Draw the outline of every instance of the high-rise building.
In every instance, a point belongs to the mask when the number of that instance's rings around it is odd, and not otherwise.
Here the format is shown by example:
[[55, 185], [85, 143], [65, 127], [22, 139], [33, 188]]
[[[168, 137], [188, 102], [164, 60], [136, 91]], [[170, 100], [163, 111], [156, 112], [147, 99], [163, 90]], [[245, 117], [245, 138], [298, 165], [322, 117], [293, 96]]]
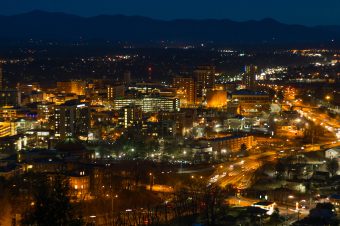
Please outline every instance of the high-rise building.
[[78, 136], [87, 137], [90, 126], [90, 111], [88, 106], [84, 103], [80, 103], [77, 101], [69, 101], [62, 105], [56, 106], [54, 115], [55, 125], [55, 136], [64, 139], [68, 137], [80, 137]]
[[55, 112], [55, 105], [52, 103], [39, 103], [37, 106], [38, 120], [40, 120], [42, 122], [49, 122], [52, 118]]
[[196, 92], [197, 100], [201, 102], [205, 101], [207, 90], [212, 89], [214, 88], [215, 80], [215, 67], [213, 66], [200, 66], [195, 70], [194, 71], [194, 76], [196, 85], [195, 90], [196, 88]]
[[123, 76], [123, 80], [125, 85], [129, 85], [131, 82], [131, 72], [129, 71], [125, 71]]
[[196, 95], [195, 84], [194, 79], [190, 77], [175, 77], [173, 80], [173, 87], [175, 87], [177, 89], [176, 94], [179, 99], [180, 99], [181, 103], [183, 106], [195, 104], [196, 99]]
[[0, 90], [0, 107], [7, 106], [16, 106], [20, 105], [21, 101], [20, 98], [20, 94], [17, 90], [9, 89], [2, 89], [4, 90]]
[[246, 65], [244, 70], [243, 81], [243, 85], [247, 86], [245, 87], [251, 89], [255, 87], [256, 85], [256, 76], [258, 72], [258, 67], [255, 65]]
[[119, 98], [123, 98], [125, 95], [125, 86], [121, 84], [115, 84], [113, 85], [108, 85], [107, 88], [107, 96], [108, 100], [111, 100]]
[[130, 105], [123, 108], [124, 114], [124, 128], [127, 128], [136, 125], [140, 122], [141, 122], [142, 118], [142, 110], [140, 106], [132, 105]]

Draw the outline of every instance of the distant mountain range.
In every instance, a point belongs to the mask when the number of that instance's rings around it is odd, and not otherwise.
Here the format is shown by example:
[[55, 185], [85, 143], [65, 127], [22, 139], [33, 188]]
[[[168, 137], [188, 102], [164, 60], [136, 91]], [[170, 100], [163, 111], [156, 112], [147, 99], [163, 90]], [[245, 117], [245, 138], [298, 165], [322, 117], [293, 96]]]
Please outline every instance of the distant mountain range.
[[258, 21], [253, 21], [237, 22], [225, 19], [221, 20], [214, 19], [198, 20], [183, 19], [166, 21], [137, 16], [109, 15], [103, 15], [91, 17], [83, 17], [62, 13], [53, 13], [41, 11], [31, 11], [33, 12], [10, 16], [0, 16], [0, 39], [2, 42], [17, 41], [26, 41], [30, 39], [46, 41], [73, 42], [81, 40], [99, 42], [110, 41], [114, 42], [119, 41], [142, 43], [146, 43], [166, 41], [185, 43], [189, 43], [212, 42], [218, 44], [260, 44], [265, 43], [280, 44], [301, 43], [320, 44], [335, 43], [340, 41], [340, 26], [322, 26], [310, 27], [299, 25], [290, 25], [281, 23], [272, 19], [265, 19]]

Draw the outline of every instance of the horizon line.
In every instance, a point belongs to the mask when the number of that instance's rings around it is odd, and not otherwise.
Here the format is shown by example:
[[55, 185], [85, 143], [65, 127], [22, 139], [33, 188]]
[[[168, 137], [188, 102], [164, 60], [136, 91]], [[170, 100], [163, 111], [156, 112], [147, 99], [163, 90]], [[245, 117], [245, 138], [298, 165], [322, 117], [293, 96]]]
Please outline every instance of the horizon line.
[[218, 21], [224, 21], [228, 20], [228, 21], [241, 23], [252, 22], [259, 22], [267, 20], [271, 20], [277, 23], [283, 24], [286, 25], [296, 25], [308, 27], [314, 28], [312, 27], [327, 26], [340, 26], [340, 24], [308, 25], [300, 23], [291, 23], [283, 22], [277, 19], [270, 17], [264, 17], [260, 19], [256, 19], [238, 20], [227, 18], [214, 18], [210, 17], [204, 18], [175, 18], [169, 19], [157, 18], [150, 16], [141, 15], [135, 14], [130, 15], [121, 13], [109, 14], [105, 13], [101, 14], [91, 15], [85, 16], [87, 15], [81, 15], [74, 13], [65, 12], [59, 11], [53, 11], [37, 9], [33, 10], [11, 14], [0, 14], [0, 16], [8, 17], [17, 16], [33, 13], [42, 12], [40, 13], [55, 14], [61, 14], [83, 18], [93, 18], [103, 16], [117, 16], [134, 17], [138, 17], [147, 19], [167, 22], [184, 20], [201, 21], [213, 20]]

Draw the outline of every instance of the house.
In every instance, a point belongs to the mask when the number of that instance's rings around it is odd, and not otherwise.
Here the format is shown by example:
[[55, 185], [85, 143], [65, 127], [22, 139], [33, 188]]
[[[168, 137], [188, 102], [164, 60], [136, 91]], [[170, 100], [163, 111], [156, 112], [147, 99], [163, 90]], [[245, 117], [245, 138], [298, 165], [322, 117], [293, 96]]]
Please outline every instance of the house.
[[[336, 148], [332, 148], [325, 151], [325, 157], [328, 159], [337, 159], [338, 165], [340, 165], [340, 147], [334, 147]], [[340, 173], [340, 168], [337, 172], [338, 176]]]

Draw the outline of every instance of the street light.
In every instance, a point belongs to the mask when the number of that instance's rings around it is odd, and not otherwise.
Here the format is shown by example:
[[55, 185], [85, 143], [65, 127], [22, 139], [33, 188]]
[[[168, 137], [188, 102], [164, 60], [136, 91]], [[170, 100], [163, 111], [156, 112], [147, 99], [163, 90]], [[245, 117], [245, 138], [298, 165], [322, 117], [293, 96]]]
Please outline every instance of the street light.
[[294, 199], [294, 196], [292, 195], [288, 195], [287, 199], [286, 200], [286, 222], [288, 219], [288, 200], [290, 199]]

